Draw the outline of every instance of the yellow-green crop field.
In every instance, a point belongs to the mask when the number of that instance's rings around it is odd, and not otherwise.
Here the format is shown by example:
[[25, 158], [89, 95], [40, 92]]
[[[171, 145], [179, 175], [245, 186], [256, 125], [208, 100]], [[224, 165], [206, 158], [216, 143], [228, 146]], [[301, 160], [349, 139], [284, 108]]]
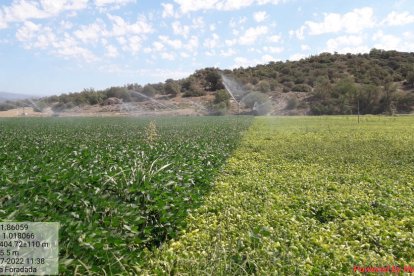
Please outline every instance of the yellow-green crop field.
[[216, 180], [216, 185], [201, 207], [188, 218], [188, 225], [179, 238], [168, 243], [154, 253], [147, 266], [141, 271], [150, 274], [205, 275], [308, 275], [354, 274], [354, 267], [380, 267], [413, 268], [414, 262], [414, 117], [375, 117], [362, 117], [361, 123], [357, 124], [356, 117], [268, 117], [256, 118], [238, 149], [228, 161], [223, 172]]
[[134, 118], [96, 118], [0, 119], [0, 221], [55, 221], [61, 223], [59, 238], [59, 274], [68, 275], [348, 275], [361, 268], [414, 268], [414, 117], [363, 116], [359, 125], [356, 117], [240, 117], [158, 118], [154, 120]]

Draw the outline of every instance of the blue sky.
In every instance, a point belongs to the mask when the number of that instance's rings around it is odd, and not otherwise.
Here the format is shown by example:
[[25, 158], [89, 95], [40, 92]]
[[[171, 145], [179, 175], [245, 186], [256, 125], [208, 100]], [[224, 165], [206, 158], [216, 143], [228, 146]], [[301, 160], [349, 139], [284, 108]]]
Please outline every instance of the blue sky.
[[414, 5], [408, 0], [387, 1], [383, 0], [342, 1], [336, 0], [168, 0], [161, 1], [139, 0], [0, 0], [0, 91], [38, 95], [48, 95], [80, 91], [85, 88], [103, 89], [112, 86], [134, 83], [144, 84], [163, 81], [169, 78], [177, 79], [187, 76], [197, 69], [211, 66], [231, 69], [282, 60], [294, 60], [324, 52], [354, 53], [367, 52], [372, 48], [391, 49], [414, 52]]

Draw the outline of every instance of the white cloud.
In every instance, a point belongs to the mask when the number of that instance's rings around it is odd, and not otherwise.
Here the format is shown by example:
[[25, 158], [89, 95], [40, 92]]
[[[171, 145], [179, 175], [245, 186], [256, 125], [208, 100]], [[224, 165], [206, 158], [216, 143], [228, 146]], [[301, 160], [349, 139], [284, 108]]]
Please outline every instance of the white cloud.
[[121, 36], [122, 37], [117, 37], [116, 40], [117, 40], [119, 44], [124, 45], [128, 44], [127, 43], [127, 39], [126, 38]]
[[264, 55], [263, 57], [262, 55], [262, 59], [261, 57], [262, 62], [267, 63], [271, 61], [274, 61], [275, 60], [272, 56], [268, 55]]
[[326, 43], [326, 47], [325, 51], [329, 52], [348, 53], [358, 53], [365, 52], [369, 51], [369, 47], [365, 45], [364, 44], [365, 41], [363, 36], [361, 35], [343, 35], [345, 36], [341, 36], [334, 38], [329, 39]]
[[206, 56], [216, 56], [216, 51], [215, 50], [212, 50], [204, 52]]
[[147, 34], [153, 32], [153, 28], [152, 27], [147, 21], [145, 18], [138, 19], [136, 22], [132, 23], [131, 24], [126, 22], [122, 17], [108, 14], [108, 18], [109, 18], [113, 25], [112, 26], [111, 35], [114, 36], [123, 36], [129, 34]]
[[263, 49], [263, 51], [275, 54], [278, 54], [284, 51], [284, 48], [282, 47], [278, 47], [264, 46]]
[[343, 31], [349, 33], [358, 33], [367, 28], [375, 27], [375, 20], [373, 16], [373, 9], [370, 7], [363, 7], [365, 8], [355, 9], [353, 11], [346, 13], [342, 15], [337, 13], [331, 13], [325, 14], [322, 22], [306, 21], [304, 25], [300, 29], [290, 34], [295, 34], [297, 38], [302, 39], [304, 30], [306, 29], [310, 35], [318, 35], [328, 33], [335, 33]]
[[269, 41], [273, 43], [277, 43], [281, 41], [281, 36], [279, 35], [273, 35], [269, 37], [268, 40]]
[[100, 22], [95, 22], [95, 23], [88, 25], [82, 26], [77, 30], [74, 33], [75, 36], [83, 42], [85, 43], [90, 42], [96, 42], [102, 37], [108, 36], [108, 31], [106, 30], [104, 25]]
[[287, 2], [287, 0], [257, 0], [256, 2], [260, 5], [271, 4], [276, 5], [282, 3]]
[[146, 76], [146, 82], [156, 82], [163, 81], [170, 78], [173, 79], [180, 79], [186, 77], [192, 73], [191, 71], [184, 71], [180, 68], [169, 69], [155, 68], [148, 68], [134, 69], [127, 65], [113, 64], [105, 64], [98, 67], [99, 71], [107, 73], [118, 73], [131, 76], [135, 78], [137, 75], [141, 75]]
[[261, 50], [257, 48], [252, 47], [247, 50], [250, 52], [252, 52], [261, 54], [263, 52]]
[[170, 60], [171, 61], [175, 59], [174, 55], [171, 53], [164, 52], [161, 54], [161, 58], [166, 60]]
[[32, 19], [43, 19], [47, 18], [54, 17], [65, 11], [71, 11], [83, 9], [87, 7], [87, 0], [62, 0], [58, 1], [54, 0], [40, 0], [39, 2], [35, 1], [13, 0], [11, 4], [7, 6], [0, 7], [0, 29], [8, 27], [8, 23], [15, 22], [23, 22]]
[[85, 60], [83, 61], [88, 62], [92, 62], [98, 59], [96, 57], [90, 50], [77, 46], [71, 46], [69, 47], [63, 47], [57, 48], [56, 53], [57, 55], [62, 57], [65, 59], [73, 59], [73, 58]]
[[227, 10], [225, 11], [233, 10], [237, 10], [241, 8], [247, 7], [253, 4], [254, 4], [255, 1], [253, 0], [225, 0], [223, 1], [217, 1], [216, 5], [216, 9], [221, 10]]
[[25, 21], [27, 22], [24, 22], [23, 26], [18, 29], [16, 33], [16, 38], [20, 41], [27, 41], [32, 39], [37, 33], [41, 28], [41, 26], [29, 21]]
[[42, 30], [42, 32], [37, 36], [37, 40], [34, 42], [33, 46], [38, 48], [45, 49], [48, 47], [50, 47], [56, 40], [57, 39], [51, 28], [47, 27]]
[[112, 45], [108, 45], [104, 48], [106, 48], [106, 56], [112, 58], [116, 58], [119, 54], [119, 53], [116, 47]]
[[57, 40], [52, 43], [52, 52], [61, 57], [68, 59], [77, 59], [82, 60], [86, 62], [92, 62], [97, 60], [97, 57], [89, 50], [85, 48], [79, 46], [77, 41], [74, 38], [67, 34], [65, 34], [64, 38]]
[[61, 1], [45, 0], [40, 0], [40, 4], [42, 8], [46, 13], [51, 14], [57, 14], [61, 12], [64, 9], [65, 1]]
[[268, 16], [266, 11], [258, 11], [260, 12], [255, 12], [253, 15], [254, 20], [259, 23], [264, 21], [266, 20]]
[[[88, 2], [90, 0], [69, 0], [71, 1], [67, 1], [67, 5], [66, 6], [68, 10], [80, 10], [85, 9], [87, 8]], [[50, 0], [53, 1], [55, 0]]]
[[211, 49], [216, 48], [218, 46], [219, 42], [219, 36], [215, 33], [213, 33], [211, 37], [204, 40], [204, 44], [203, 42], [204, 47]]
[[0, 30], [3, 29], [7, 28], [8, 26], [7, 21], [6, 21], [2, 10], [0, 10]]
[[192, 72], [188, 71], [184, 71], [177, 68], [171, 70], [167, 69], [153, 68], [149, 68], [151, 69], [141, 69], [134, 72], [134, 74], [143, 75], [153, 78], [157, 80], [163, 79], [164, 80], [171, 78], [174, 79], [178, 79], [186, 77], [192, 73]]
[[188, 50], [189, 52], [194, 52], [194, 53], [195, 55], [196, 53], [194, 51], [199, 47], [199, 42], [198, 37], [194, 36], [192, 36], [184, 46], [184, 48]]
[[301, 59], [306, 58], [306, 56], [304, 54], [300, 53], [296, 53], [292, 55], [291, 55], [289, 59], [291, 61], [297, 61]]
[[169, 3], [161, 3], [161, 4], [163, 8], [162, 17], [164, 18], [169, 17], [173, 17], [175, 15], [174, 10], [174, 5]]
[[273, 4], [275, 5], [286, 1], [282, 0], [206, 0], [202, 1], [198, 0], [174, 0], [179, 6], [181, 13], [186, 13], [198, 11], [203, 10], [219, 10], [223, 11], [238, 10], [242, 8], [245, 8], [252, 5], [256, 5]]
[[403, 37], [408, 40], [414, 40], [414, 33], [409, 31], [407, 31], [403, 33]]
[[215, 5], [216, 5], [218, 1], [216, 0], [207, 0], [203, 1], [191, 0], [175, 0], [175, 1], [179, 6], [180, 9], [182, 13], [184, 13], [201, 10], [213, 9]]
[[226, 46], [230, 46], [229, 47], [233, 46], [237, 44], [237, 39], [230, 39], [225, 40], [225, 42]]
[[401, 39], [398, 37], [393, 35], [385, 34], [381, 31], [379, 31], [374, 34], [372, 38], [374, 42], [375, 42], [374, 47], [378, 49], [389, 50], [394, 50], [398, 49], [403, 50], [404, 46], [403, 48], [401, 44]]
[[363, 42], [363, 38], [362, 36], [354, 35], [347, 35], [345, 36], [340, 36], [336, 38], [329, 39], [327, 42], [327, 46], [329, 50], [336, 50], [342, 46], [344, 45], [351, 46], [358, 46], [362, 44]]
[[289, 34], [291, 37], [294, 36], [298, 39], [300, 40], [304, 40], [304, 33], [306, 29], [306, 26], [301, 26], [299, 29], [295, 30], [291, 30], [290, 29]]
[[118, 49], [108, 45], [107, 38], [115, 38], [121, 46], [121, 49], [126, 52], [136, 55], [141, 49], [142, 43], [148, 33], [154, 32], [152, 26], [148, 23], [146, 19], [142, 17], [136, 21], [131, 23], [125, 21], [122, 17], [109, 14], [107, 14], [110, 24], [108, 27], [99, 19], [93, 24], [80, 26], [73, 34], [79, 41], [86, 44], [89, 43], [95, 43], [100, 42], [106, 51], [106, 56], [111, 57], [117, 57], [119, 54]]
[[255, 43], [256, 41], [259, 37], [264, 35], [267, 34], [268, 30], [269, 29], [265, 26], [260, 26], [256, 27], [252, 27], [246, 30], [244, 34], [239, 38], [239, 43], [242, 45], [249, 45]]
[[182, 25], [179, 21], [174, 21], [172, 25], [173, 32], [174, 34], [184, 36], [182, 37], [187, 37], [189, 33], [190, 29], [190, 27], [186, 25]]
[[114, 6], [118, 7], [124, 5], [135, 2], [135, 0], [95, 0], [95, 5], [99, 7], [110, 6]]
[[220, 55], [226, 57], [233, 56], [237, 53], [234, 49], [230, 48], [226, 50], [221, 50], [220, 53]]
[[243, 57], [237, 57], [234, 59], [234, 63], [232, 67], [235, 68], [243, 67], [254, 66], [258, 64], [263, 64], [267, 63], [271, 61], [275, 61], [276, 59], [273, 57], [269, 55], [263, 55], [261, 58], [257, 59], [250, 59]]
[[60, 23], [61, 28], [65, 30], [67, 30], [72, 29], [74, 25], [73, 24], [72, 22], [64, 20], [63, 19]]
[[52, 45], [56, 41], [56, 37], [51, 28], [42, 26], [29, 21], [27, 21], [16, 31], [16, 39], [23, 43], [24, 47], [28, 49], [37, 48], [44, 49]]
[[412, 23], [414, 22], [414, 15], [412, 15], [408, 12], [402, 12], [400, 13], [393, 11], [392, 12], [388, 14], [386, 18], [382, 21], [382, 24], [390, 26], [400, 26]]
[[[141, 18], [136, 21], [131, 23], [127, 22], [121, 17], [108, 14], [106, 14], [111, 24], [109, 28], [99, 19], [93, 24], [80, 26], [77, 30], [73, 32], [73, 35], [83, 43], [96, 43], [100, 41], [103, 46], [107, 46], [107, 38], [111, 38], [115, 37], [118, 42], [122, 47], [122, 50], [136, 54], [140, 51], [142, 43], [146, 34], [153, 32], [152, 26], [147, 22], [145, 18]], [[118, 55], [111, 47], [109, 51], [109, 56], [116, 56]]]
[[182, 48], [183, 44], [181, 40], [177, 39], [171, 39], [167, 36], [164, 36], [162, 35], [158, 37], [162, 43], [166, 44], [175, 49], [179, 49]]
[[160, 51], [164, 50], [164, 45], [161, 43], [157, 41], [154, 41], [152, 45], [154, 50], [156, 51]]
[[16, 32], [16, 37], [26, 48], [31, 49], [33, 48], [46, 49], [50, 50], [53, 54], [66, 59], [75, 59], [82, 60], [86, 62], [91, 62], [97, 60], [97, 57], [89, 50], [85, 48], [79, 46], [78, 42], [74, 38], [68, 34], [65, 34], [63, 38], [58, 39], [50, 27], [45, 27], [39, 24], [34, 23], [27, 20]]
[[45, 18], [49, 15], [44, 11], [40, 9], [39, 4], [35, 2], [19, 1], [13, 1], [11, 6], [7, 6], [2, 8], [2, 12], [1, 13], [2, 17], [1, 21], [5, 23], [12, 22], [24, 21], [30, 19], [36, 19]]
[[301, 46], [301, 50], [303, 51], [307, 51], [311, 49], [311, 47], [310, 46], [306, 44], [302, 44]]
[[135, 36], [128, 37], [127, 43], [128, 44], [124, 45], [123, 50], [127, 52], [130, 52], [135, 55], [136, 54], [141, 50], [142, 43], [142, 39], [140, 36], [134, 35]]
[[237, 20], [233, 18], [230, 19], [229, 24], [230, 28], [234, 28], [242, 26], [243, 24], [247, 22], [247, 18], [246, 17], [242, 17]]
[[205, 23], [203, 17], [197, 17], [193, 19], [192, 22], [191, 28], [200, 30], [201, 29], [205, 27]]
[[[27, 20], [16, 30], [16, 39], [21, 42], [26, 49], [44, 49], [57, 56], [67, 59], [78, 59], [86, 62], [90, 62], [99, 60], [93, 51], [84, 46], [90, 43], [99, 43], [106, 56], [113, 58], [119, 56], [119, 49], [114, 45], [110, 45], [109, 38], [113, 38], [120, 44], [120, 49], [133, 55], [139, 53], [146, 35], [154, 31], [152, 26], [145, 17], [140, 17], [136, 21], [130, 22], [119, 16], [107, 14], [108, 22], [106, 25], [102, 19], [97, 19], [94, 23], [87, 25], [81, 25], [73, 30], [73, 23], [62, 19], [55, 29], [37, 24]], [[84, 0], [62, 0], [58, 1], [44, 0], [39, 0], [39, 2], [29, 2], [24, 0], [15, 1], [8, 7], [0, 8], [0, 16], [6, 13], [8, 17], [0, 17], [0, 22], [11, 22], [11, 19], [16, 20], [20, 20], [28, 16], [20, 13], [23, 11], [27, 12], [32, 11], [30, 16], [36, 18], [47, 18], [51, 14], [56, 14], [69, 9], [76, 9], [84, 7], [82, 3], [88, 3]], [[130, 1], [112, 1], [107, 0], [103, 1], [96, 0], [94, 4], [103, 6], [115, 4], [116, 5], [132, 2]], [[172, 40], [168, 44], [172, 47], [179, 47], [180, 42]]]
[[235, 62], [233, 66], [234, 68], [241, 67], [245, 67], [253, 65], [255, 65], [251, 62], [252, 61], [244, 57], [237, 57], [234, 59], [234, 63]]

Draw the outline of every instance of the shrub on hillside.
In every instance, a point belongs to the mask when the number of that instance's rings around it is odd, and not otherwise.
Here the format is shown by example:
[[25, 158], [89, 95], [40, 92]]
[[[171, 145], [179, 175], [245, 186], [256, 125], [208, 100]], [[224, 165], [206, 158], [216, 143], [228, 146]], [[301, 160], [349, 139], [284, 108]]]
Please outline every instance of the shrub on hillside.
[[0, 111], [6, 111], [16, 108], [16, 105], [10, 102], [2, 102], [4, 103], [0, 103]]
[[292, 87], [292, 91], [297, 92], [310, 92], [312, 91], [312, 87], [308, 86], [310, 85], [304, 84], [297, 84]]

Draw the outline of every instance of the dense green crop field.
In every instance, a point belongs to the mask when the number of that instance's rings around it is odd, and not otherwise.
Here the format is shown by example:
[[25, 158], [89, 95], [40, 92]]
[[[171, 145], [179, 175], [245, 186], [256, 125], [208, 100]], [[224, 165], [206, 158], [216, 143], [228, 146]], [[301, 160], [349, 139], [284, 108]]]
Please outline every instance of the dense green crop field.
[[59, 234], [60, 274], [95, 274], [136, 273], [134, 266], [140, 263], [147, 252], [167, 240], [176, 237], [179, 230], [185, 227], [185, 219], [195, 207], [201, 205], [203, 196], [211, 189], [215, 177], [228, 156], [237, 145], [242, 132], [250, 125], [251, 118], [221, 117], [201, 117], [193, 118], [155, 119], [155, 129], [149, 127], [150, 119], [127, 118], [28, 118], [0, 119], [0, 221], [18, 221], [61, 222], [61, 228]]
[[414, 268], [414, 117], [384, 117], [364, 116], [358, 125], [355, 117], [271, 117], [257, 118], [239, 147], [228, 161], [222, 174], [217, 177], [215, 186], [199, 208], [187, 218], [187, 228], [177, 237], [153, 252], [146, 265], [141, 266], [141, 274], [213, 275], [243, 275], [247, 274], [268, 275], [349, 275], [354, 273], [354, 267], [379, 267], [396, 266], [403, 270], [405, 265]]

